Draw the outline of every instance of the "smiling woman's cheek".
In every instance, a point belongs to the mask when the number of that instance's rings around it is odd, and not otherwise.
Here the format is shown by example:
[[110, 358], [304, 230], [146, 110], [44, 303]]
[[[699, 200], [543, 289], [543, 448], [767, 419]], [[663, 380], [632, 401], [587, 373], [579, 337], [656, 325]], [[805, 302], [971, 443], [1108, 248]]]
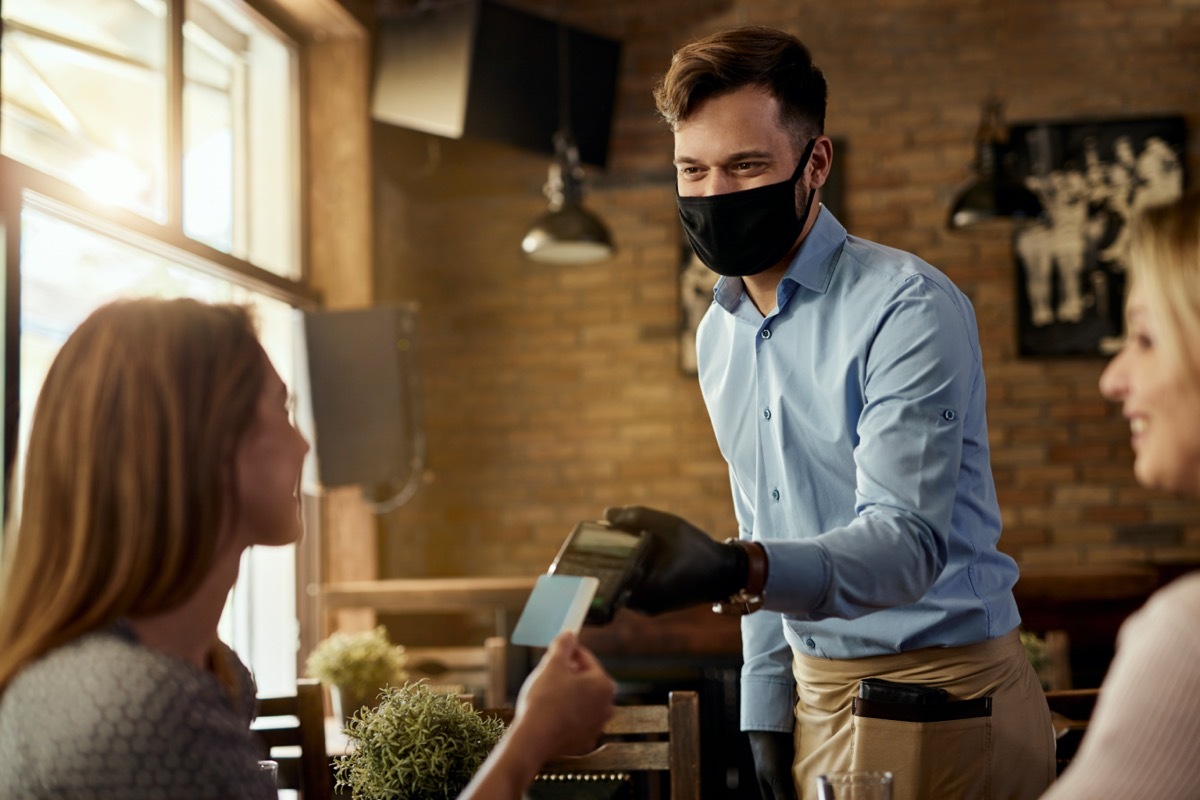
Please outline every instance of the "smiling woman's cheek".
[[1126, 404], [1133, 413], [1130, 418], [1135, 454], [1134, 472], [1140, 483], [1149, 487], [1175, 492], [1200, 492], [1200, 410], [1200, 388], [1174, 365], [1161, 358], [1148, 361], [1131, 374], [1129, 395]]

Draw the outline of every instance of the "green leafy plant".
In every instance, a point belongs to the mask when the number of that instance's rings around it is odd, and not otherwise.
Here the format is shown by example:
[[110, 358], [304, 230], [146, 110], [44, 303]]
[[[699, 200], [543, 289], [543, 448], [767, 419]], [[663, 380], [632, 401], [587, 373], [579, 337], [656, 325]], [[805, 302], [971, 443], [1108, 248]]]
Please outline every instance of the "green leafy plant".
[[1033, 632], [1022, 629], [1020, 633], [1020, 638], [1028, 659], [1036, 672], [1040, 675], [1049, 664], [1049, 656], [1046, 641]]
[[306, 663], [308, 675], [329, 686], [345, 687], [357, 694], [373, 697], [380, 688], [404, 681], [406, 677], [404, 648], [389, 641], [384, 627], [380, 626], [371, 631], [359, 632], [336, 632], [318, 644], [313, 650]]
[[377, 708], [359, 710], [344, 728], [349, 741], [348, 753], [334, 761], [337, 789], [349, 788], [355, 800], [452, 800], [461, 792], [502, 736], [505, 727], [499, 719], [483, 717], [452, 694], [436, 691], [421, 681], [384, 691]]

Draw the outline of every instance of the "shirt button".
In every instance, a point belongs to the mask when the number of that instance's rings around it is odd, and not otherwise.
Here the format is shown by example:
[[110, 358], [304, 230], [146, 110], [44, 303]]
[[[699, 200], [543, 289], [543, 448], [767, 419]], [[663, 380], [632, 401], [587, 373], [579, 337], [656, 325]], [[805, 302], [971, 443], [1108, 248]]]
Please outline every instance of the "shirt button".
[[772, 334], [771, 330], [768, 328], [766, 328], [761, 331], [761, 338], [766, 339], [771, 338]]
[[777, 488], [773, 489], [771, 495], [774, 500], [777, 501], [780, 499], [780, 492]]
[[947, 409], [942, 412], [943, 418], [947, 421], [954, 421], [956, 414], [952, 409]]
[[769, 408], [763, 410], [763, 418], [769, 420], [771, 417], [771, 412]]
[[815, 649], [815, 641], [811, 638], [807, 638], [805, 641], [806, 646], [811, 649]]

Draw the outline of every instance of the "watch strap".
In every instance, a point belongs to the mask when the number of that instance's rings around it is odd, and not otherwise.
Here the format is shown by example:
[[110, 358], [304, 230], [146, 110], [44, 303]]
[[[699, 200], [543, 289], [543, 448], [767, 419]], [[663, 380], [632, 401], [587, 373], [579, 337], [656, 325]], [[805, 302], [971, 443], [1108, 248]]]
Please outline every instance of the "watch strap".
[[736, 538], [726, 539], [725, 544], [740, 548], [745, 554], [747, 567], [746, 582], [743, 588], [728, 598], [713, 605], [713, 611], [718, 614], [743, 616], [759, 610], [763, 604], [763, 595], [768, 575], [768, 560], [765, 549], [760, 543]]

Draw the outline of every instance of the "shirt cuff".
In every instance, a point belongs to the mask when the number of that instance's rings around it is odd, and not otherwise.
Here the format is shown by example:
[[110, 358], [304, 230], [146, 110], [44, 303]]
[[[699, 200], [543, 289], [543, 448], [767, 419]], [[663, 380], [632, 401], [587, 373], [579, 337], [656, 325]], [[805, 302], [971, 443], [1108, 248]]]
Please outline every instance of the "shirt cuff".
[[768, 559], [768, 576], [763, 596], [764, 608], [773, 611], [795, 614], [806, 614], [819, 606], [826, 598], [830, 574], [828, 555], [824, 548], [810, 540], [787, 541], [757, 540], [765, 549]]
[[743, 731], [753, 731], [792, 732], [794, 727], [795, 686], [793, 681], [784, 682], [751, 679], [741, 681], [741, 701], [740, 726]]

